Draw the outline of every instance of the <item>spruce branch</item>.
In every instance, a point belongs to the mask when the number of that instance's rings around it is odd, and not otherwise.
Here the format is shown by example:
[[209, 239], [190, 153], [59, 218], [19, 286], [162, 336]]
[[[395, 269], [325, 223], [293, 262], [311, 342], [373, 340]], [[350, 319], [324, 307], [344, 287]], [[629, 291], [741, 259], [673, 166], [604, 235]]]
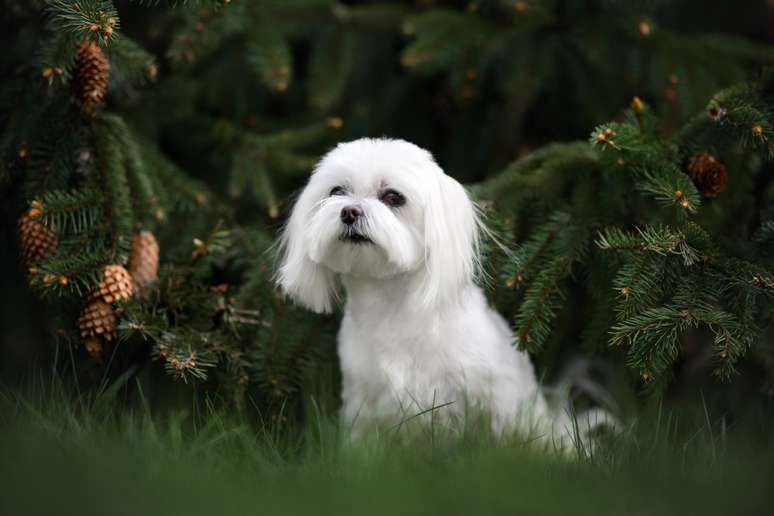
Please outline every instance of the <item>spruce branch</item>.
[[631, 366], [654, 376], [660, 376], [670, 369], [677, 359], [680, 347], [679, 338], [682, 333], [690, 329], [704, 326], [714, 334], [713, 347], [719, 366], [714, 371], [715, 375], [726, 379], [734, 372], [734, 363], [746, 352], [752, 340], [733, 315], [707, 304], [695, 301], [690, 306], [670, 305], [648, 309], [614, 325], [611, 331], [611, 345], [619, 345], [624, 343], [629, 346], [628, 359]]
[[167, 52], [167, 56], [173, 64], [179, 67], [190, 66], [203, 59], [213, 52], [225, 41], [229, 38], [244, 31], [250, 21], [247, 15], [248, 2], [232, 2], [227, 5], [216, 5], [212, 2], [208, 2], [200, 8], [183, 11], [185, 28], [177, 33]]
[[145, 158], [152, 172], [149, 177], [158, 187], [154, 189], [160, 197], [165, 198], [165, 205], [172, 209], [188, 211], [204, 208], [212, 199], [212, 194], [204, 183], [191, 177], [183, 170], [171, 161], [156, 147], [147, 143], [141, 143], [141, 153]]
[[686, 214], [695, 214], [701, 203], [701, 198], [695, 186], [688, 176], [684, 174], [674, 165], [670, 163], [662, 163], [655, 166], [636, 168], [635, 173], [638, 180], [635, 186], [639, 191], [649, 194], [663, 207], [674, 207], [679, 220], [685, 219]]
[[569, 273], [573, 261], [571, 257], [565, 256], [554, 260], [542, 270], [525, 293], [525, 297], [516, 316], [516, 322], [518, 329], [518, 344], [520, 348], [534, 351], [541, 348], [550, 334], [551, 326], [557, 315], [558, 304], [564, 300], [564, 293], [559, 284]]
[[617, 294], [617, 303], [614, 308], [617, 320], [624, 320], [644, 311], [648, 308], [655, 307], [664, 295], [664, 282], [667, 264], [666, 257], [658, 255], [654, 256], [649, 254], [640, 254], [635, 256], [620, 269], [613, 280], [613, 287]]
[[629, 347], [628, 358], [629, 365], [643, 372], [643, 376], [661, 376], [669, 369], [677, 358], [679, 352], [678, 337], [681, 332], [693, 325], [693, 320], [690, 312], [674, 305], [667, 305], [646, 310], [614, 325], [611, 330], [611, 345], [616, 346], [626, 343]]
[[96, 41], [109, 42], [115, 35], [120, 23], [117, 11], [111, 0], [45, 0], [46, 6], [45, 10], [48, 17], [50, 29], [54, 32], [60, 32], [68, 34], [77, 40], [82, 40], [97, 35], [102, 36]]
[[265, 146], [272, 147], [279, 147], [289, 151], [294, 151], [312, 145], [317, 144], [334, 135], [343, 126], [343, 121], [337, 117], [331, 117], [326, 120], [310, 124], [296, 128], [283, 130], [266, 134], [261, 137], [261, 141]]
[[158, 65], [154, 56], [131, 39], [122, 35], [113, 41], [107, 50], [107, 55], [109, 59], [114, 66], [115, 71], [114, 75], [118, 75], [132, 85], [138, 86], [142, 86], [149, 82], [153, 82], [156, 78], [158, 73]]
[[548, 221], [535, 231], [530, 239], [524, 244], [518, 247], [513, 259], [513, 265], [516, 269], [509, 273], [509, 278], [507, 285], [511, 287], [520, 284], [529, 279], [534, 269], [539, 262], [544, 259], [547, 252], [552, 246], [558, 235], [569, 221], [570, 219], [569, 215], [564, 212], [556, 212], [550, 217]]
[[98, 190], [90, 188], [83, 190], [54, 190], [46, 192], [38, 199], [32, 201], [32, 208], [37, 210], [47, 226], [54, 228], [61, 235], [72, 233], [76, 234], [83, 233], [92, 228], [100, 222], [102, 215], [100, 207], [100, 194]]
[[237, 197], [246, 191], [250, 191], [266, 208], [268, 214], [272, 219], [279, 216], [279, 206], [276, 194], [270, 179], [268, 170], [260, 160], [256, 159], [248, 152], [242, 152], [233, 157], [230, 173], [228, 190], [230, 195]]
[[605, 251], [651, 252], [661, 255], [673, 254], [681, 256], [686, 267], [704, 260], [702, 254], [688, 243], [686, 236], [682, 231], [675, 230], [667, 226], [659, 225], [657, 226], [647, 226], [643, 229], [637, 228], [636, 233], [623, 231], [617, 228], [609, 228], [600, 232], [595, 243], [599, 248]]
[[160, 203], [160, 196], [157, 191], [158, 183], [153, 180], [145, 158], [142, 153], [141, 149], [132, 132], [123, 119], [118, 117], [111, 117], [111, 129], [115, 138], [121, 143], [127, 182], [130, 188], [135, 221], [144, 222], [147, 227], [151, 221], [162, 221], [167, 216]]
[[116, 263], [124, 263], [128, 257], [131, 246], [134, 223], [134, 217], [130, 192], [126, 171], [124, 157], [120, 140], [115, 133], [123, 127], [122, 121], [114, 115], [103, 115], [95, 128], [95, 142], [98, 164], [101, 176], [102, 184], [105, 190], [104, 208], [110, 227], [110, 234], [112, 261]]
[[416, 38], [404, 51], [401, 57], [401, 62], [404, 66], [424, 72], [430, 72], [454, 66], [464, 66], [472, 59], [474, 54], [482, 50], [484, 46], [494, 44], [489, 41], [494, 30], [487, 20], [473, 14], [446, 9], [437, 9], [406, 19], [403, 24], [403, 32]]
[[316, 156], [312, 156], [302, 155], [291, 152], [269, 150], [266, 157], [267, 168], [279, 174], [286, 175], [306, 177], [313, 171], [320, 159]]
[[574, 175], [598, 170], [599, 160], [585, 142], [551, 144], [510, 164], [505, 170], [481, 183], [474, 185], [471, 190], [477, 197], [497, 203], [501, 199], [507, 199], [512, 202], [521, 200], [523, 197], [540, 195], [549, 198], [556, 197], [566, 183], [572, 179]]
[[767, 159], [774, 157], [774, 109], [772, 105], [774, 94], [770, 86], [772, 72], [765, 71], [758, 80], [736, 84], [717, 93], [708, 103], [705, 116], [696, 118], [681, 131], [680, 140], [686, 143], [695, 145], [697, 141], [722, 138], [724, 134], [735, 138], [740, 147], [757, 151]]
[[265, 25], [250, 31], [249, 41], [247, 47], [247, 61], [269, 91], [281, 93], [286, 91], [290, 85], [292, 77], [292, 65], [290, 49], [283, 34], [275, 26]]
[[108, 249], [98, 247], [87, 251], [66, 253], [59, 251], [53, 257], [47, 259], [32, 271], [31, 284], [45, 296], [54, 296], [58, 297], [75, 295], [80, 298], [89, 292], [100, 282], [104, 265], [111, 259], [111, 254]]
[[38, 48], [36, 54], [36, 67], [39, 71], [40, 75], [48, 85], [52, 86], [57, 85], [67, 85], [71, 78], [74, 70], [76, 41], [70, 33], [54, 32], [45, 40], [41, 44]]
[[187, 349], [180, 349], [178, 345], [175, 350], [166, 349], [163, 344], [158, 346], [158, 355], [164, 358], [164, 369], [175, 378], [187, 383], [190, 379], [207, 380], [207, 370], [215, 367], [218, 363], [217, 358], [210, 352], [198, 352], [189, 348]]
[[335, 26], [326, 29], [321, 35], [310, 56], [309, 73], [309, 80], [307, 86], [307, 94], [311, 105], [320, 112], [326, 113], [335, 108], [340, 102], [355, 70], [357, 49], [361, 39], [353, 31], [344, 31]]

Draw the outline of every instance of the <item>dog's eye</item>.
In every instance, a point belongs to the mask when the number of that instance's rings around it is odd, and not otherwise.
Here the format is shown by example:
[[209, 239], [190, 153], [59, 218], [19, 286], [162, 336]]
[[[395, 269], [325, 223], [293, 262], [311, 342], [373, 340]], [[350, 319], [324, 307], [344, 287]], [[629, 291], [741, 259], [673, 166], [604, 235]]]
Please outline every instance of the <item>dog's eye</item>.
[[405, 197], [400, 193], [394, 190], [387, 190], [381, 194], [380, 199], [383, 203], [391, 207], [397, 207], [402, 206], [405, 202]]
[[332, 196], [346, 195], [346, 191], [343, 187], [339, 186], [336, 186], [330, 191], [329, 195]]

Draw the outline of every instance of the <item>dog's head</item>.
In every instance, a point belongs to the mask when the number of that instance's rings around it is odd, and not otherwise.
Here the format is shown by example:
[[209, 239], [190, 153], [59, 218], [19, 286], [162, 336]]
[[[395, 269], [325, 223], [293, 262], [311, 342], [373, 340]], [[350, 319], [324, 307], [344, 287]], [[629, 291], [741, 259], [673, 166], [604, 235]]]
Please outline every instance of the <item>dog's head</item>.
[[322, 159], [297, 201], [281, 238], [282, 262], [278, 274], [278, 282], [284, 291], [298, 302], [317, 312], [330, 312], [336, 295], [335, 274], [377, 279], [412, 273], [418, 278], [415, 292], [407, 292], [407, 300], [413, 299], [428, 307], [455, 301], [462, 287], [471, 282], [478, 265], [478, 239], [479, 223], [476, 208], [461, 185], [442, 171], [430, 153], [406, 141], [386, 139], [361, 139], [339, 145]]

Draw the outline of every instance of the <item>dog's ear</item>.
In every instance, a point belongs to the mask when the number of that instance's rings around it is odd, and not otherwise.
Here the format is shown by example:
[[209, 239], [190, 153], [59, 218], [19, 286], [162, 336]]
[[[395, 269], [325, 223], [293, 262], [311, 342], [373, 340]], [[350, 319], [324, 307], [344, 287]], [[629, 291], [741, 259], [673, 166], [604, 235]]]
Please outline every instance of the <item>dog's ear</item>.
[[331, 313], [336, 295], [335, 280], [333, 272], [327, 268], [310, 260], [308, 252], [308, 244], [305, 229], [308, 223], [308, 216], [314, 205], [315, 201], [312, 197], [311, 193], [307, 188], [299, 197], [295, 204], [290, 217], [282, 233], [279, 243], [279, 247], [281, 255], [281, 263], [276, 277], [276, 281], [283, 291], [295, 301], [317, 313]]
[[430, 191], [424, 215], [424, 227], [426, 271], [422, 301], [425, 306], [434, 306], [456, 302], [463, 287], [471, 283], [480, 266], [479, 232], [480, 222], [476, 207], [463, 187], [454, 179], [446, 175], [439, 168], [438, 181]]

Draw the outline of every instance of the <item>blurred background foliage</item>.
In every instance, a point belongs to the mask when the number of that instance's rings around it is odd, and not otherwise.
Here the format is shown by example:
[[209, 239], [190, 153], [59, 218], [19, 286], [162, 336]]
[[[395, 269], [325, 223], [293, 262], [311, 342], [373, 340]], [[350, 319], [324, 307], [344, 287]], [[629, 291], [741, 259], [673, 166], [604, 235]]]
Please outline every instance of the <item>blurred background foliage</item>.
[[[302, 397], [336, 392], [334, 341], [337, 317], [318, 317], [285, 303], [273, 288], [271, 244], [293, 199], [321, 154], [338, 141], [382, 135], [407, 139], [432, 151], [445, 171], [470, 187], [490, 215], [490, 224], [517, 249], [515, 261], [491, 251], [491, 299], [511, 320], [549, 382], [575, 357], [589, 357], [621, 401], [661, 392], [677, 403], [709, 390], [723, 407], [738, 407], [740, 399], [771, 403], [774, 365], [771, 328], [772, 187], [773, 82], [765, 67], [773, 62], [774, 8], [771, 2], [508, 0], [453, 1], [211, 0], [203, 1], [2, 0], [0, 71], [2, 235], [2, 299], [0, 303], [0, 379], [12, 385], [50, 363], [88, 387], [122, 375], [136, 378], [151, 400], [187, 399], [206, 390], [282, 421], [302, 410]], [[134, 277], [135, 236], [150, 231], [160, 243], [160, 269], [148, 292], [105, 303], [115, 316], [114, 340], [88, 334], [82, 316], [109, 279], [105, 265], [126, 265]], [[31, 261], [19, 259], [31, 242], [47, 252]], [[42, 226], [27, 225], [24, 242], [14, 246], [21, 216]], [[649, 270], [643, 291], [623, 290]], [[608, 247], [630, 253], [611, 260], [599, 258]], [[648, 324], [661, 327], [679, 319], [668, 332], [647, 332]], [[56, 233], [56, 244], [47, 245], [43, 227]], [[656, 259], [636, 257], [638, 248], [655, 252]]]

